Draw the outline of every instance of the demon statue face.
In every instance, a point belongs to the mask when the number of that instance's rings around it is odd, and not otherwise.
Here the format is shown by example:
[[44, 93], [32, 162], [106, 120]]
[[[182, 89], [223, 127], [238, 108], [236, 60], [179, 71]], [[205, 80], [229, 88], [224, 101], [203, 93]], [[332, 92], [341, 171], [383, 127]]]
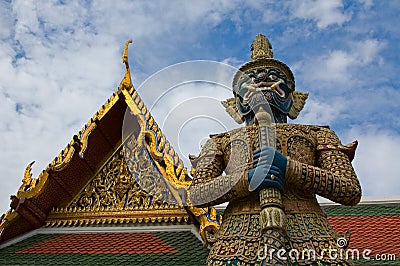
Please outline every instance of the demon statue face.
[[294, 91], [294, 83], [288, 79], [284, 73], [277, 68], [260, 68], [248, 71], [239, 79], [237, 86], [234, 87], [234, 91], [237, 98], [236, 102], [238, 111], [244, 118], [247, 124], [249, 125], [254, 123], [254, 113], [258, 111], [260, 107], [271, 113], [276, 123], [283, 123], [287, 122], [287, 116], [293, 104], [292, 92]]
[[295, 85], [293, 73], [287, 65], [273, 57], [272, 46], [264, 35], [258, 34], [251, 47], [251, 58], [252, 60], [241, 66], [235, 76], [233, 82], [233, 92], [235, 97], [222, 102], [228, 113], [233, 117], [236, 122], [241, 123], [246, 122], [246, 125], [251, 125], [255, 123], [255, 115], [261, 108], [270, 114], [273, 123], [287, 123], [287, 117], [292, 119], [296, 118], [303, 107], [309, 94], [303, 92], [295, 91]]

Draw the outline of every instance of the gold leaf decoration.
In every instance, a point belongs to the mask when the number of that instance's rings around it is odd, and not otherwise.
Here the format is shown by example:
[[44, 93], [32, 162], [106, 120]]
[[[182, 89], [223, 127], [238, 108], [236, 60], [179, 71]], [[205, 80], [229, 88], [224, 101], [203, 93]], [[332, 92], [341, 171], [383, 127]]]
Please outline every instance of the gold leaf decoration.
[[[135, 222], [187, 222], [189, 217], [186, 211], [181, 207], [174, 205], [175, 199], [171, 193], [159, 172], [155, 168], [147, 152], [144, 148], [139, 146], [133, 135], [126, 141], [130, 142], [124, 148], [120, 147], [97, 174], [93, 177], [85, 187], [71, 202], [66, 208], [56, 209], [50, 213], [46, 222], [47, 225], [72, 225], [108, 223]], [[160, 200], [156, 195], [162, 195], [164, 200]]]

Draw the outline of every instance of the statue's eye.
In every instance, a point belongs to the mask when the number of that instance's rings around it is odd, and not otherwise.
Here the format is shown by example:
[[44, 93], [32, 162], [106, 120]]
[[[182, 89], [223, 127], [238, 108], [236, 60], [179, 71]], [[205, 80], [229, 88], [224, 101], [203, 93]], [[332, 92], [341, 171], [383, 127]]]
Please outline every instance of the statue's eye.
[[269, 76], [269, 79], [273, 81], [275, 81], [279, 78], [275, 75], [273, 74]]

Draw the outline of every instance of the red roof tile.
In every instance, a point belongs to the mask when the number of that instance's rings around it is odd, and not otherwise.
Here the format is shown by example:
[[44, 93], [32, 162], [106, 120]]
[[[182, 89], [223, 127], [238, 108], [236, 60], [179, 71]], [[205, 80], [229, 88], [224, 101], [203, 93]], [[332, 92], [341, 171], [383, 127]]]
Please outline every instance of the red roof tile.
[[370, 249], [372, 251], [371, 255], [381, 254], [395, 254], [398, 259], [400, 256], [400, 236], [399, 232], [400, 228], [400, 216], [334, 216], [328, 218], [329, 221], [338, 233], [342, 234], [350, 230], [351, 234], [349, 248], [356, 249], [361, 252], [366, 249]]
[[19, 251], [16, 253], [55, 254], [147, 254], [170, 253], [176, 253], [179, 251], [157, 236], [151, 233], [97, 233], [95, 234], [65, 234]]

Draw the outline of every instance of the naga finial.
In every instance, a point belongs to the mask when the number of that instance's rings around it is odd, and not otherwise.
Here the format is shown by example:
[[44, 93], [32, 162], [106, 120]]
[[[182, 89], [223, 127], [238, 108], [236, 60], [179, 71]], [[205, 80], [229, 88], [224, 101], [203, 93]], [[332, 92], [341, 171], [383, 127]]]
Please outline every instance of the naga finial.
[[255, 38], [251, 46], [251, 51], [252, 51], [251, 55], [251, 59], [254, 60], [265, 58], [273, 58], [273, 55], [272, 46], [269, 41], [264, 35], [259, 33]]
[[122, 59], [122, 60], [126, 67], [126, 72], [124, 77], [120, 84], [119, 88], [122, 89], [129, 89], [133, 86], [131, 80], [129, 64], [128, 59], [128, 46], [131, 42], [132, 44], [132, 40], [128, 40], [125, 45], [123, 54]]

